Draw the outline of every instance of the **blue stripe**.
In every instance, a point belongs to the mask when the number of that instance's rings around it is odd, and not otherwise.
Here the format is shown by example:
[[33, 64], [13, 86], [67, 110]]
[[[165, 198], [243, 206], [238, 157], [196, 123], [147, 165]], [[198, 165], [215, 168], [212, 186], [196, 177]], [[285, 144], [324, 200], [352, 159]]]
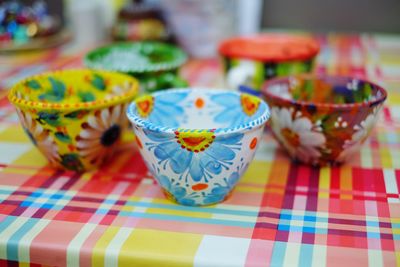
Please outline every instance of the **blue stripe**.
[[[0, 222], [0, 232], [4, 231], [9, 225], [9, 224], [13, 223], [16, 219], [18, 217], [8, 216], [4, 218], [3, 221]], [[1, 243], [1, 239], [0, 241]]]
[[7, 259], [10, 260], [14, 261], [18, 261], [18, 247], [19, 243], [26, 233], [36, 225], [39, 220], [37, 219], [30, 219], [22, 225], [10, 238], [7, 244]]
[[310, 244], [301, 244], [299, 262], [299, 266], [302, 267], [308, 267], [312, 265], [313, 252], [313, 248], [314, 246]]
[[254, 228], [255, 223], [251, 222], [246, 222], [227, 220], [216, 219], [204, 218], [189, 217], [179, 216], [173, 215], [175, 216], [161, 214], [143, 213], [137, 212], [133, 212], [121, 211], [118, 215], [125, 216], [129, 216], [141, 218], [155, 219], [164, 220], [178, 221], [187, 222], [191, 222], [207, 224], [211, 224], [231, 226], [250, 228]]
[[284, 242], [275, 241], [274, 243], [271, 260], [270, 265], [271, 266], [282, 266], [285, 255], [286, 247], [286, 243]]
[[[328, 228], [315, 228], [315, 222], [328, 223], [328, 217], [320, 217], [316, 216], [317, 212], [309, 211], [305, 211], [303, 215], [292, 215], [293, 210], [283, 209], [280, 214], [280, 222], [277, 226], [278, 230], [296, 232], [303, 232], [321, 234], [327, 234]], [[182, 206], [174, 204], [164, 204], [133, 201], [127, 201], [125, 206], [138, 207], [166, 209], [199, 213], [223, 214], [243, 216], [247, 216], [257, 218], [258, 212], [253, 211], [237, 210], [203, 207], [194, 207]], [[189, 221], [210, 224], [218, 224], [245, 227], [254, 227], [254, 222], [247, 222], [228, 220], [220, 220], [209, 218], [194, 218], [182, 216], [159, 214], [146, 214], [138, 212], [132, 213], [133, 212], [120, 211], [119, 215], [124, 216], [146, 218], [165, 220], [174, 220], [190, 222]], [[19, 205], [22, 206], [58, 210], [62, 210], [65, 205], [54, 205], [59, 199], [69, 200], [73, 197], [65, 194], [66, 190], [61, 190], [54, 194], [44, 193], [45, 189], [37, 189]], [[380, 239], [379, 232], [367, 232], [367, 237]], [[366, 225], [372, 227], [379, 227], [379, 222], [375, 221], [366, 221]], [[290, 221], [303, 221], [303, 227], [295, 226], [290, 226]], [[117, 196], [115, 199], [107, 199], [102, 203], [113, 204], [118, 200]], [[97, 209], [96, 214], [105, 214], [109, 212], [109, 209]], [[33, 203], [38, 199], [48, 197], [47, 203]], [[1, 189], [0, 192], [7, 194], [14, 192], [16, 190]], [[400, 223], [392, 223], [392, 229], [400, 229]], [[393, 240], [400, 240], [400, 234], [393, 234]]]
[[9, 194], [15, 191], [15, 190], [4, 189], [0, 189], [0, 194]]

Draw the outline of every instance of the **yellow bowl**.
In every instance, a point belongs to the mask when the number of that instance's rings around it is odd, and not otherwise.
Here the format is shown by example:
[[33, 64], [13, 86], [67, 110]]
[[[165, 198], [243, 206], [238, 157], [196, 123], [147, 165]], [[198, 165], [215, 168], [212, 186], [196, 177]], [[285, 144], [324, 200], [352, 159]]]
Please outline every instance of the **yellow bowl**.
[[19, 82], [11, 89], [8, 96], [11, 103], [15, 105], [22, 126], [33, 143], [46, 157], [53, 166], [61, 168], [80, 172], [97, 168], [111, 155], [121, 139], [122, 134], [128, 125], [125, 110], [128, 104], [137, 95], [139, 88], [137, 80], [128, 75], [111, 72], [81, 69], [79, 70], [68, 70], [49, 72], [33, 76]]

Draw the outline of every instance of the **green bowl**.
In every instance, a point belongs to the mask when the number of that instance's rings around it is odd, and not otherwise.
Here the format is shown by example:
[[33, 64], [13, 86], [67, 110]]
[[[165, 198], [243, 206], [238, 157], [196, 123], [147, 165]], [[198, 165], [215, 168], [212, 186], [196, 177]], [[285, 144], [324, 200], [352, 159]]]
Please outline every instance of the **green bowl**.
[[121, 42], [101, 47], [91, 51], [84, 57], [84, 65], [90, 68], [121, 72], [132, 75], [139, 80], [142, 91], [150, 92], [175, 87], [182, 87], [187, 86], [187, 82], [180, 77], [178, 73], [179, 69], [187, 60], [187, 56], [183, 50], [173, 45], [157, 42]]

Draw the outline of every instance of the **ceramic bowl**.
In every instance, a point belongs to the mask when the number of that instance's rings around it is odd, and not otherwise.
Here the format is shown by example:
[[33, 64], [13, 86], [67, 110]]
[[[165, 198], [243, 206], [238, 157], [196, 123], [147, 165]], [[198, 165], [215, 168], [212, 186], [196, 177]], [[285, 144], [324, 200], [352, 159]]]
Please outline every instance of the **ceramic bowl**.
[[149, 169], [164, 191], [166, 196], [180, 204], [187, 205], [208, 205], [223, 201], [232, 190], [251, 162], [262, 134], [265, 123], [269, 117], [269, 109], [266, 103], [259, 98], [246, 94], [224, 90], [194, 89], [177, 89], [164, 91], [140, 97], [129, 106], [127, 113], [128, 117], [132, 123], [140, 151]]
[[53, 166], [80, 172], [97, 168], [110, 156], [117, 145], [120, 141], [122, 133], [129, 124], [124, 112], [128, 104], [138, 94], [138, 82], [132, 77], [122, 74], [101, 71], [81, 70], [65, 70], [45, 73], [28, 78], [16, 84], [9, 93], [9, 100], [15, 105], [22, 127], [33, 143], [47, 158]]
[[308, 73], [312, 71], [316, 55], [319, 53], [319, 45], [315, 40], [307, 36], [283, 34], [263, 34], [246, 37], [237, 37], [225, 40], [219, 45], [219, 52], [222, 58], [225, 75], [225, 79], [227, 87], [256, 95], [260, 95], [260, 90], [264, 81], [272, 78], [303, 73]]
[[350, 77], [328, 76], [299, 75], [290, 77], [278, 78], [266, 82], [262, 90], [263, 95], [271, 108], [271, 117], [270, 126], [276, 138], [283, 146], [293, 159], [309, 164], [320, 165], [344, 162], [352, 157], [360, 148], [370, 134], [378, 118], [379, 113], [387, 96], [386, 92], [382, 87], [365, 80]]
[[173, 45], [163, 43], [147, 41], [149, 42], [125, 42], [117, 43], [98, 48], [91, 51], [85, 56], [84, 61], [85, 66], [94, 69], [100, 69], [125, 73], [133, 76], [139, 80], [142, 92], [150, 93], [159, 90], [187, 86], [187, 82], [179, 76], [179, 68], [187, 61], [187, 55], [179, 48]]

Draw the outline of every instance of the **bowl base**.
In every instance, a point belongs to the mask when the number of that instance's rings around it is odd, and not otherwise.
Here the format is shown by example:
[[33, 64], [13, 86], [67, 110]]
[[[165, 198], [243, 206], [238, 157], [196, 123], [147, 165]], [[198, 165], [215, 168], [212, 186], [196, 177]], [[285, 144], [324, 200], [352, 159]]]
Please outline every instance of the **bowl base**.
[[179, 205], [188, 206], [204, 207], [209, 206], [215, 205], [223, 202], [227, 200], [232, 194], [233, 190], [223, 197], [222, 200], [217, 201], [203, 204], [199, 204], [194, 202], [193, 203], [188, 201], [178, 201], [171, 193], [166, 190], [162, 188], [162, 191], [164, 195], [165, 195], [167, 199]]

